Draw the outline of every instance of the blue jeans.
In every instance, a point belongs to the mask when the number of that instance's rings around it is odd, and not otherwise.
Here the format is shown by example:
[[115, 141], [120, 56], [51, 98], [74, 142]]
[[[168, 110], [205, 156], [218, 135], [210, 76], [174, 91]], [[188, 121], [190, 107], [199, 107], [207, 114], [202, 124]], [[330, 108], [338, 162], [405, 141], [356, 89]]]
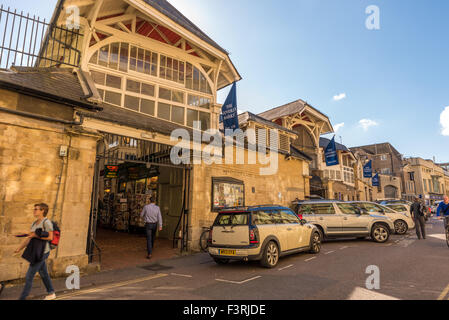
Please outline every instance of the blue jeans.
[[47, 290], [48, 294], [52, 294], [55, 292], [52, 285], [51, 279], [48, 273], [46, 261], [50, 253], [45, 253], [43, 260], [39, 262], [32, 265], [30, 264], [29, 268], [26, 275], [26, 282], [24, 288], [20, 297], [20, 300], [25, 300], [30, 293], [32, 286], [34, 277], [37, 272], [39, 272], [41, 278]]
[[147, 249], [148, 255], [151, 255], [152, 254], [152, 250], [154, 245], [154, 241], [156, 236], [157, 228], [157, 223], [148, 223], [144, 226], [146, 227], [147, 245]]

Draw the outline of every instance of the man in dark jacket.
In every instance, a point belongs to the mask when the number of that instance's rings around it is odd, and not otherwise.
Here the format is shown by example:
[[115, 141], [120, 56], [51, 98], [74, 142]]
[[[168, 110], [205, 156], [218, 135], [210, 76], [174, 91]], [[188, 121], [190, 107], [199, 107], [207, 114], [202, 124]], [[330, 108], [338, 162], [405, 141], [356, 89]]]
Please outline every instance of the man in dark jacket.
[[415, 222], [416, 230], [416, 232], [418, 239], [422, 239], [420, 238], [426, 239], [425, 225], [424, 208], [424, 207], [420, 201], [420, 199], [416, 197], [414, 202], [411, 206], [410, 208], [410, 212]]

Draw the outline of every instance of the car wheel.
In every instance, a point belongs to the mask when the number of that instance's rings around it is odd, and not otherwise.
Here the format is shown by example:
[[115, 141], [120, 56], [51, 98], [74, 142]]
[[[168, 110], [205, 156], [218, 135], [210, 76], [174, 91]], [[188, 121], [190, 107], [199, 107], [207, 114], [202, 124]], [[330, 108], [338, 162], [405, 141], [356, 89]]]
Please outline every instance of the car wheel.
[[272, 268], [276, 266], [278, 262], [279, 258], [279, 249], [277, 245], [274, 241], [270, 241], [266, 246], [264, 250], [263, 256], [261, 262], [262, 266], [269, 268]]
[[383, 243], [387, 241], [389, 239], [390, 233], [386, 226], [382, 224], [375, 224], [372, 229], [372, 231], [371, 236], [374, 241], [379, 243]]
[[408, 230], [408, 226], [406, 222], [402, 220], [398, 220], [394, 222], [395, 232], [400, 235], [401, 235], [405, 234]]
[[225, 265], [225, 264], [229, 263], [230, 260], [229, 259], [219, 258], [213, 258], [216, 263], [221, 265]]
[[311, 253], [316, 254], [320, 252], [321, 250], [321, 235], [319, 231], [315, 231], [311, 238], [310, 251]]

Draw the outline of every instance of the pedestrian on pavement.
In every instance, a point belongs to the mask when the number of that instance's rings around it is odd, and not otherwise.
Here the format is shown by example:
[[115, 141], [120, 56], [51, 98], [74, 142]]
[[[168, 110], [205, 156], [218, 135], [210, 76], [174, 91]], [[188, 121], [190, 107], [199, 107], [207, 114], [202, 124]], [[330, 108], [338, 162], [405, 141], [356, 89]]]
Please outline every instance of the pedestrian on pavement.
[[449, 223], [449, 198], [448, 196], [444, 196], [443, 201], [442, 203], [441, 201], [437, 209], [437, 217], [441, 216], [439, 215], [441, 214], [444, 219], [445, 224], [444, 222], [445, 228]]
[[147, 239], [147, 259], [151, 258], [158, 225], [159, 225], [159, 231], [163, 230], [162, 229], [162, 220], [160, 208], [155, 204], [155, 198], [151, 196], [150, 200], [150, 204], [146, 205], [143, 209], [141, 213], [141, 217], [143, 217], [145, 222], [146, 233]]
[[425, 210], [423, 205], [418, 197], [415, 197], [415, 201], [414, 202], [411, 206], [410, 208], [410, 212], [415, 222], [416, 230], [416, 232], [418, 239], [422, 239], [420, 238], [426, 239], [425, 222], [424, 214], [425, 214], [424, 210]]
[[30, 263], [26, 276], [26, 280], [25, 285], [20, 297], [20, 300], [25, 300], [31, 291], [34, 277], [37, 272], [38, 272], [47, 290], [48, 295], [45, 298], [45, 300], [52, 300], [56, 298], [51, 279], [47, 269], [47, 265], [46, 261], [50, 254], [50, 246], [49, 242], [53, 240], [53, 224], [46, 218], [49, 209], [48, 205], [44, 203], [41, 203], [34, 206], [33, 214], [36, 220], [31, 226], [31, 232], [17, 236], [22, 236], [26, 235], [26, 239], [15, 252], [16, 254], [26, 247], [28, 247], [22, 257], [27, 259]]

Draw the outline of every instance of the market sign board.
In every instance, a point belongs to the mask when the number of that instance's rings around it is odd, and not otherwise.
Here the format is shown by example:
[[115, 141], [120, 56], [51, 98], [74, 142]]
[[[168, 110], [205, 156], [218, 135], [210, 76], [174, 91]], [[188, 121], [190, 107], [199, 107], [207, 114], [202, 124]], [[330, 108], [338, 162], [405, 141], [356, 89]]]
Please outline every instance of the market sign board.
[[117, 166], [106, 165], [105, 168], [104, 173], [104, 177], [107, 178], [117, 178], [118, 176], [118, 171], [119, 167]]

